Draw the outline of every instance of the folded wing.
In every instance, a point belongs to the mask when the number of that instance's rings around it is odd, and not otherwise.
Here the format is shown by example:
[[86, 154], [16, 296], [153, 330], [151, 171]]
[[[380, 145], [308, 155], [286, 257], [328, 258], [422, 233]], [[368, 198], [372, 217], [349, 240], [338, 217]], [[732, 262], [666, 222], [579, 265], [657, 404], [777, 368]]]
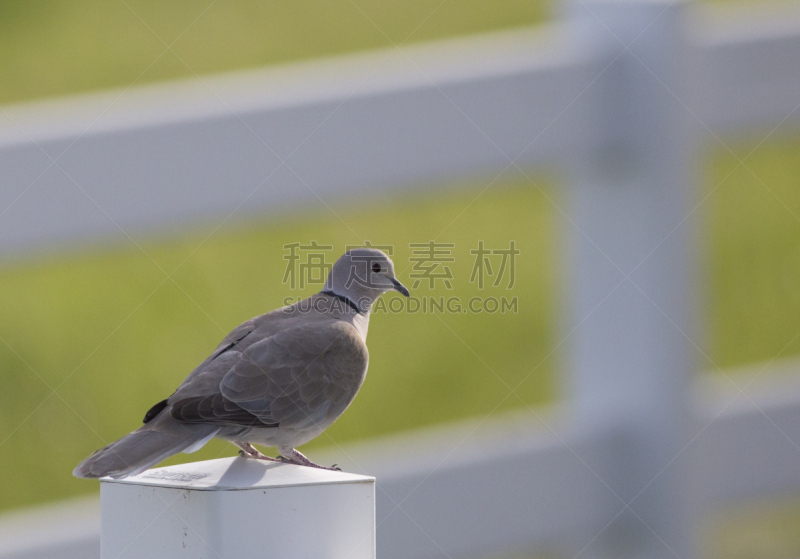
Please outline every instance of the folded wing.
[[[172, 416], [182, 422], [307, 429], [330, 423], [344, 411], [354, 398], [364, 379], [367, 367], [368, 356], [365, 344], [351, 325], [335, 321], [308, 324], [282, 330], [274, 335], [252, 344], [241, 353], [230, 351], [216, 357], [220, 364], [210, 363], [215, 382], [219, 377], [221, 365], [227, 369], [213, 393], [183, 397], [181, 389], [170, 399]], [[194, 380], [204, 385], [203, 372]]]

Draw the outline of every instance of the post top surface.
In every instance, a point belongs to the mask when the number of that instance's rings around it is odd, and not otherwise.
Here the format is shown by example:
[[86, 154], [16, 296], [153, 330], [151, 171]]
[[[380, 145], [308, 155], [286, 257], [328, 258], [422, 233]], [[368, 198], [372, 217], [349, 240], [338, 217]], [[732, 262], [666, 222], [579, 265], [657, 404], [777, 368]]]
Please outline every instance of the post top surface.
[[296, 486], [353, 483], [370, 483], [375, 481], [375, 477], [287, 464], [282, 464], [238, 457], [232, 457], [151, 469], [137, 475], [121, 479], [101, 478], [102, 482], [212, 491], [219, 490], [240, 490]]

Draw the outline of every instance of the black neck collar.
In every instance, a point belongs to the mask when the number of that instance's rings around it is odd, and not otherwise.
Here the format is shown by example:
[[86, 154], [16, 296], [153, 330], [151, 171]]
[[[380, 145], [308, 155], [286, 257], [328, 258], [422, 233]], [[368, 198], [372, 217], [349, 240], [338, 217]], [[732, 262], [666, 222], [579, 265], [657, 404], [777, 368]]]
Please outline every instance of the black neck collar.
[[357, 304], [350, 299], [345, 296], [334, 293], [332, 290], [324, 290], [320, 292], [326, 295], [328, 295], [337, 299], [345, 303], [353, 310], [358, 314], [363, 314]]

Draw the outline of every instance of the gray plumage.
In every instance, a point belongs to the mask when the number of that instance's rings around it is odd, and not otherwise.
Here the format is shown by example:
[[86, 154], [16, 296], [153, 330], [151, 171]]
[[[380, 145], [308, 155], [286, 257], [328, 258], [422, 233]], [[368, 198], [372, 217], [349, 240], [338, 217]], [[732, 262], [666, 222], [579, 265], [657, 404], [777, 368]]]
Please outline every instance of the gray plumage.
[[394, 289], [408, 296], [408, 291], [395, 279], [392, 261], [380, 250], [364, 248], [349, 251], [336, 262], [326, 282], [326, 289], [305, 300], [246, 321], [226, 336], [212, 354], [192, 372], [169, 398], [153, 406], [147, 413], [142, 427], [94, 453], [75, 468], [73, 475], [85, 478], [109, 476], [119, 478], [137, 474], [178, 452], [194, 452], [215, 436], [237, 444], [245, 456], [270, 460], [255, 449], [252, 443], [279, 448], [284, 461], [318, 467], [295, 449], [319, 435], [345, 411], [364, 382], [368, 364], [366, 341], [370, 306], [382, 293]]

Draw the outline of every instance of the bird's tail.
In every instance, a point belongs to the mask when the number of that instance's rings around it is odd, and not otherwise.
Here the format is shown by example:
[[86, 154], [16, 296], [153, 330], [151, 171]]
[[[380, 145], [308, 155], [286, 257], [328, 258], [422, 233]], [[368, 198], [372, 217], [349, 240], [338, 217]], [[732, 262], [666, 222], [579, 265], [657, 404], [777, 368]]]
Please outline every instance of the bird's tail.
[[217, 433], [220, 428], [207, 425], [184, 425], [167, 416], [156, 420], [98, 450], [79, 464], [73, 471], [73, 475], [80, 478], [96, 478], [108, 476], [115, 478], [121, 478], [140, 473], [170, 456], [183, 451], [191, 452], [197, 450]]

